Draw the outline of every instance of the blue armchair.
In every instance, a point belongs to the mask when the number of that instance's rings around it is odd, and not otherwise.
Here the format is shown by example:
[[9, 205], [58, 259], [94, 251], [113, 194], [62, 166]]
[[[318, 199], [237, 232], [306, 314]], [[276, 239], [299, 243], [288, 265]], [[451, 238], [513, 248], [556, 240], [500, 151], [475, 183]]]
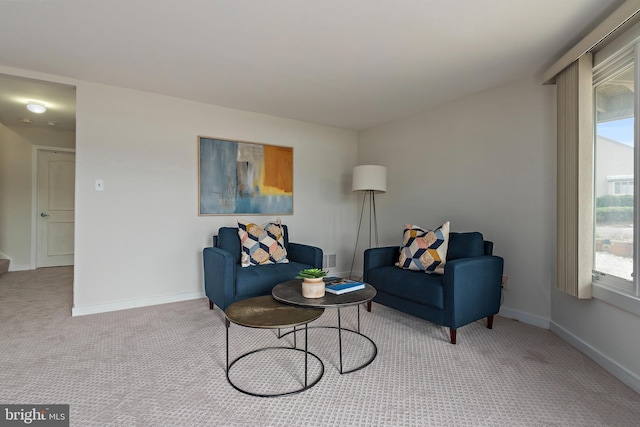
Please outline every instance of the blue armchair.
[[488, 329], [492, 328], [494, 314], [498, 314], [501, 298], [501, 288], [503, 269], [503, 258], [492, 255], [494, 243], [484, 240], [482, 234], [477, 232], [465, 233], [450, 232], [444, 274], [427, 274], [421, 271], [406, 270], [395, 266], [399, 256], [398, 246], [368, 249], [364, 253], [364, 281], [373, 285], [378, 292], [373, 301], [449, 328], [451, 344], [456, 344], [456, 329], [486, 317]]
[[290, 280], [296, 276], [300, 270], [308, 268], [322, 268], [323, 251], [319, 248], [303, 244], [289, 242], [287, 225], [283, 225], [285, 247], [287, 251], [289, 263], [270, 264], [246, 267], [240, 266], [241, 244], [237, 228], [229, 227], [220, 228], [217, 235], [213, 237], [213, 246], [203, 249], [205, 293], [209, 300], [210, 310], [216, 305], [223, 310], [231, 304], [237, 301], [252, 297], [271, 294], [271, 290], [276, 284]]

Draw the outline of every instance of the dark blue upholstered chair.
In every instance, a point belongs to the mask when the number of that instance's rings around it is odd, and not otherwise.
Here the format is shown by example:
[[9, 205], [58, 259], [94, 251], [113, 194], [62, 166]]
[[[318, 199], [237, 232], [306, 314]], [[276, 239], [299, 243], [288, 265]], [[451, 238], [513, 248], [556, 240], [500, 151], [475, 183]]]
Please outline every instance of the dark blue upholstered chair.
[[399, 246], [367, 249], [364, 256], [364, 281], [374, 286], [378, 292], [373, 301], [449, 328], [451, 344], [456, 344], [456, 329], [486, 317], [488, 329], [492, 328], [494, 314], [498, 314], [501, 298], [501, 288], [503, 269], [503, 258], [492, 255], [494, 243], [484, 240], [482, 234], [477, 232], [463, 233], [451, 232], [447, 254], [447, 260], [443, 275], [425, 273], [421, 271], [404, 270], [394, 265], [399, 259]]
[[213, 236], [213, 247], [208, 247], [203, 250], [205, 293], [209, 300], [211, 310], [215, 304], [223, 310], [231, 304], [237, 301], [256, 296], [269, 295], [273, 287], [277, 284], [294, 278], [300, 270], [308, 268], [322, 268], [323, 251], [319, 248], [303, 244], [289, 242], [287, 225], [283, 225], [285, 246], [288, 254], [289, 263], [272, 264], [244, 267], [240, 266], [241, 244], [237, 228], [227, 227], [220, 228], [217, 236]]

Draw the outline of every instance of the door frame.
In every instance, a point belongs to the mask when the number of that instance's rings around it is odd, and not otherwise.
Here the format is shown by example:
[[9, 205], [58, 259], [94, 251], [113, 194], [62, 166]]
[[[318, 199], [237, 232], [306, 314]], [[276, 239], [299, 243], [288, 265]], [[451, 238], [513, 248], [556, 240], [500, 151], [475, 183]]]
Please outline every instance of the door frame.
[[[34, 145], [32, 147], [32, 157], [31, 192], [31, 210], [32, 214], [31, 229], [31, 270], [35, 270], [37, 267], [37, 246], [38, 224], [38, 217], [39, 213], [38, 206], [38, 155], [39, 151], [45, 151], [76, 152], [76, 148], [67, 148], [50, 146]], [[75, 220], [75, 209], [74, 211], [74, 222]], [[75, 171], [74, 173], [74, 183], [75, 181]], [[74, 241], [75, 239], [75, 229], [74, 231]], [[77, 171], [77, 162], [75, 168]]]

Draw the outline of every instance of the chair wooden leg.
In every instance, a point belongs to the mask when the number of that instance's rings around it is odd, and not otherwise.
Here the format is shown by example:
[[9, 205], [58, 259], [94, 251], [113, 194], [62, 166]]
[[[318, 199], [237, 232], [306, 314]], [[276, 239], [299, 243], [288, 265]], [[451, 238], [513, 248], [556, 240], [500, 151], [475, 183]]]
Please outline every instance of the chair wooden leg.
[[492, 329], [494, 317], [494, 315], [492, 315], [487, 317], [487, 327], [488, 329]]
[[366, 304], [366, 310], [369, 312], [371, 312], [372, 302], [370, 301], [369, 300]]
[[451, 344], [456, 344], [456, 334], [457, 330], [454, 328], [450, 328], [450, 338]]
[[212, 310], [214, 309], [214, 305], [213, 301], [209, 300], [209, 309]]

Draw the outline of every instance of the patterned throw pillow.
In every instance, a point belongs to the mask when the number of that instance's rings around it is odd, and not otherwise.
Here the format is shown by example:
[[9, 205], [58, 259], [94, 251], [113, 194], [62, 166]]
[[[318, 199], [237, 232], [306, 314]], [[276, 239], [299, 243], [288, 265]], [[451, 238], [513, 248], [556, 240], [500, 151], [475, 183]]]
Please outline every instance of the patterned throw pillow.
[[238, 231], [241, 243], [241, 263], [242, 267], [267, 264], [284, 263], [288, 263], [287, 254], [284, 239], [284, 231], [280, 221], [267, 223], [262, 226], [243, 220], [238, 220]]
[[400, 250], [400, 254], [398, 266], [404, 269], [423, 271], [427, 273], [432, 273], [443, 274], [446, 261], [449, 237], [450, 222], [448, 221], [435, 230], [427, 230], [418, 226], [406, 224], [403, 234], [403, 244]]

